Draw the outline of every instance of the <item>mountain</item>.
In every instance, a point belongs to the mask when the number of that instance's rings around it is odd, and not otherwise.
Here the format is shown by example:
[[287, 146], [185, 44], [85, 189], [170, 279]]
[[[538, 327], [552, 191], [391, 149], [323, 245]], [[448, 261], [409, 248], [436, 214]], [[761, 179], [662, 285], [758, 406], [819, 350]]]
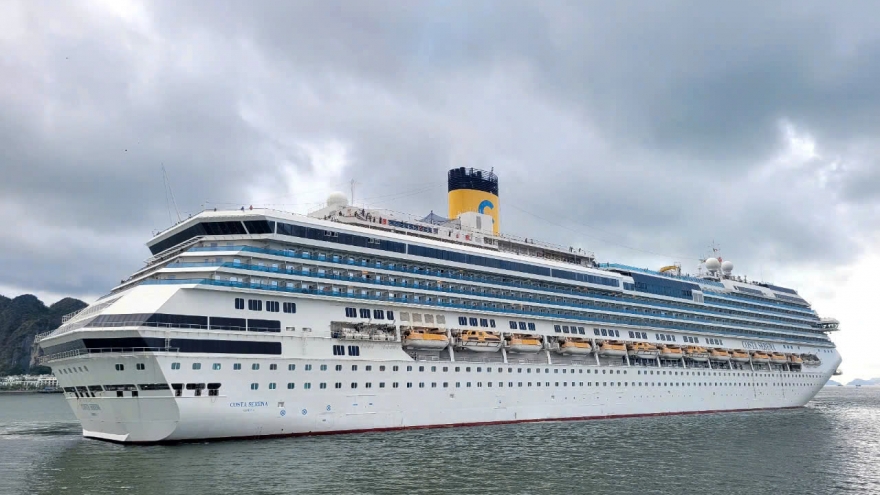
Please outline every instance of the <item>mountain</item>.
[[855, 379], [851, 381], [846, 385], [850, 386], [854, 386], [858, 385], [865, 386], [880, 386], [880, 378], [872, 378], [867, 380], [861, 379]]
[[825, 386], [841, 386], [841, 384], [840, 383], [833, 380], [828, 380]]
[[71, 298], [65, 298], [48, 307], [36, 297], [28, 294], [11, 299], [0, 296], [0, 376], [13, 374], [49, 372], [49, 368], [41, 367], [30, 368], [31, 347], [35, 335], [52, 330], [60, 326], [62, 316], [88, 306], [82, 301]]

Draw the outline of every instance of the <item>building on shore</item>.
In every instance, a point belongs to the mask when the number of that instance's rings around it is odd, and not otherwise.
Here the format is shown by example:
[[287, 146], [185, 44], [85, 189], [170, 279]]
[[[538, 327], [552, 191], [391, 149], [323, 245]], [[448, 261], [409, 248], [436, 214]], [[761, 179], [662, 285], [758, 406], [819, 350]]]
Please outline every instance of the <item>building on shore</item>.
[[49, 388], [53, 389], [57, 387], [57, 379], [54, 375], [48, 374], [46, 375], [16, 375], [0, 377], [0, 389], [15, 390], [40, 390]]

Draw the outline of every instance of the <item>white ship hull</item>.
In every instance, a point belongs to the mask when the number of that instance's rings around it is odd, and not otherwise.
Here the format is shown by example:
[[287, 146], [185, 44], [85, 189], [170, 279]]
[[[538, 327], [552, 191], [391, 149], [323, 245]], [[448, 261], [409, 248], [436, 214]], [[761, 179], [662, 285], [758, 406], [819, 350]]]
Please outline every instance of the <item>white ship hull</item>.
[[[85, 437], [129, 443], [143, 443], [378, 430], [533, 421], [784, 408], [804, 406], [821, 388], [833, 372], [833, 367], [809, 375], [773, 372], [740, 372], [700, 370], [706, 375], [680, 377], [641, 375], [645, 367], [614, 367], [614, 386], [610, 386], [609, 367], [582, 366], [574, 376], [554, 373], [562, 366], [548, 365], [532, 367], [551, 370], [541, 374], [542, 387], [537, 387], [538, 375], [521, 373], [507, 371], [510, 365], [499, 364], [503, 372], [484, 373], [356, 372], [350, 371], [351, 360], [320, 360], [334, 370], [335, 363], [343, 363], [345, 372], [322, 372], [326, 377], [316, 378], [318, 371], [287, 372], [287, 365], [294, 362], [302, 370], [305, 360], [223, 358], [187, 356], [129, 356], [115, 359], [99, 358], [79, 359], [59, 366], [89, 365], [92, 382], [106, 374], [104, 381], [139, 381], [136, 363], [145, 363], [151, 379], [187, 383], [216, 380], [232, 393], [197, 397], [184, 389], [184, 397], [173, 397], [171, 391], [139, 392], [141, 396], [78, 398], [66, 393], [67, 401], [82, 424]], [[260, 362], [266, 371], [232, 370], [234, 362]], [[221, 371], [192, 371], [192, 362], [221, 364]], [[390, 367], [396, 362], [380, 361], [358, 361], [359, 366]], [[317, 389], [318, 381], [312, 381], [312, 389], [302, 390], [304, 380], [327, 380], [328, 389]], [[129, 376], [119, 376], [112, 366], [123, 363]], [[163, 373], [174, 362], [181, 362], [181, 370]], [[263, 390], [269, 380], [277, 380], [278, 389]], [[277, 362], [279, 371], [268, 371], [269, 361]], [[286, 390], [287, 379], [296, 383], [296, 389]], [[260, 390], [250, 390], [249, 383], [260, 382]], [[397, 361], [400, 370], [413, 362]], [[333, 389], [334, 382], [341, 382], [345, 388]], [[463, 367], [471, 363], [442, 363]], [[359, 389], [349, 388], [354, 381], [359, 383]], [[371, 389], [363, 388], [370, 379]], [[381, 379], [386, 387], [378, 388]]]

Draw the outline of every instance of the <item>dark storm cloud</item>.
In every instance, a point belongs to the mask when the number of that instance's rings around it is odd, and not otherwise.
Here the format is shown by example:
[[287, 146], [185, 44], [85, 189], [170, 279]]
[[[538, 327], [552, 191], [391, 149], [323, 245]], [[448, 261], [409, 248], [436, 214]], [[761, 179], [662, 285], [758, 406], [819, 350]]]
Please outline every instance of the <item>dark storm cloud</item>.
[[[878, 132], [879, 29], [874, 4], [798, 2], [504, 2], [228, 2], [69, 4], [12, 1], [1, 7], [0, 62], [0, 220], [19, 226], [0, 242], [0, 285], [74, 293], [101, 292], [139, 265], [150, 229], [168, 226], [169, 218], [160, 166], [167, 166], [183, 214], [197, 211], [206, 200], [238, 202], [285, 196], [285, 168], [294, 168], [307, 181], [318, 166], [307, 145], [331, 141], [344, 144], [348, 163], [340, 179], [357, 178], [360, 196], [376, 204], [419, 213], [445, 210], [444, 174], [450, 166], [494, 167], [501, 176], [504, 230], [597, 250], [601, 257], [652, 263], [695, 260], [714, 238], [746, 269], [768, 261], [788, 265], [847, 259], [856, 254], [861, 232], [874, 231], [880, 179], [870, 143]], [[816, 141], [814, 156], [800, 157], [791, 137]], [[40, 269], [22, 269], [29, 260], [40, 261]]]

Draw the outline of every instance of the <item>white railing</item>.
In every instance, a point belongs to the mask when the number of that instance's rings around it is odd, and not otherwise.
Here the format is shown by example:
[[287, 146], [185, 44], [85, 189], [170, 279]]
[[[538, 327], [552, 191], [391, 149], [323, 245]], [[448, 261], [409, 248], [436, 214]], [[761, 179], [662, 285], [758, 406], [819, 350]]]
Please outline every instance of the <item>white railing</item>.
[[74, 317], [85, 309], [86, 308], [81, 308], [81, 309], [74, 311], [63, 316], [62, 315], [61, 323], [63, 324], [65, 323]]

